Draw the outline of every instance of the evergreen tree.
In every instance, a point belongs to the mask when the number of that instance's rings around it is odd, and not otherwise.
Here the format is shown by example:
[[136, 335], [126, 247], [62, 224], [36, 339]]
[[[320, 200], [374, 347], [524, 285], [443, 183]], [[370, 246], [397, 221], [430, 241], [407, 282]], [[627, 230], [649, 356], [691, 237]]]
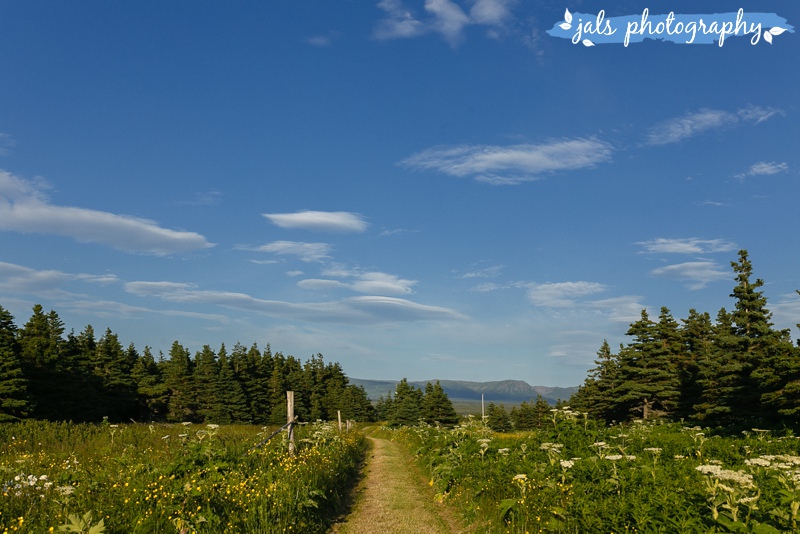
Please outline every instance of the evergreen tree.
[[422, 402], [422, 414], [425, 421], [429, 424], [436, 424], [448, 427], [458, 424], [459, 418], [449, 398], [438, 380], [433, 386], [429, 381], [426, 386]]
[[626, 335], [633, 336], [634, 341], [621, 350], [619, 356], [620, 383], [615, 401], [614, 411], [621, 414], [638, 415], [645, 419], [655, 415], [669, 415], [677, 408], [680, 392], [679, 377], [675, 368], [675, 352], [679, 336], [676, 323], [667, 309], [662, 307], [659, 324], [650, 320], [646, 310], [642, 310], [641, 319], [632, 324]]
[[512, 407], [509, 417], [512, 425], [515, 430], [523, 431], [541, 428], [548, 418], [551, 407], [539, 393], [535, 401], [526, 401], [517, 406]]
[[132, 353], [125, 353], [117, 335], [108, 329], [98, 342], [92, 364], [95, 376], [100, 379], [102, 386], [102, 401], [105, 408], [105, 415], [112, 421], [126, 421], [136, 416], [136, 386], [132, 375], [133, 365], [138, 356], [132, 347]]
[[29, 405], [27, 395], [27, 381], [23, 374], [20, 358], [20, 349], [16, 339], [17, 328], [13, 321], [13, 316], [0, 305], [0, 422], [14, 421], [26, 417], [28, 413]]
[[597, 353], [596, 367], [590, 371], [584, 383], [569, 401], [571, 405], [595, 418], [604, 419], [609, 422], [613, 420], [625, 420], [629, 414], [616, 410], [616, 401], [617, 389], [620, 384], [619, 362], [617, 356], [613, 354], [607, 341], [605, 339]]
[[197, 421], [197, 410], [193, 376], [193, 364], [190, 357], [190, 353], [176, 339], [171, 346], [168, 359], [164, 364], [164, 382], [169, 392], [169, 398], [167, 408], [167, 419], [174, 422]]
[[507, 412], [503, 404], [497, 405], [491, 402], [490, 403], [487, 410], [487, 425], [492, 430], [496, 432], [507, 432], [511, 430], [511, 421]]
[[390, 426], [413, 426], [419, 424], [421, 416], [421, 408], [423, 395], [420, 389], [409, 384], [405, 377], [396, 386], [393, 402], [393, 408], [389, 422]]
[[166, 418], [168, 401], [168, 389], [164, 383], [161, 371], [151, 352], [150, 348], [146, 345], [141, 356], [134, 365], [132, 372], [132, 376], [136, 385], [138, 413], [137, 420], [144, 421], [162, 420]]
[[204, 345], [202, 349], [195, 354], [195, 364], [193, 376], [194, 380], [194, 387], [196, 392], [197, 412], [199, 418], [204, 421], [211, 422], [221, 422], [218, 416], [223, 408], [219, 388], [219, 378], [220, 372], [216, 354], [208, 345]]
[[712, 324], [710, 316], [707, 312], [701, 314], [694, 309], [690, 309], [688, 317], [682, 320], [684, 325], [681, 331], [682, 349], [679, 353], [677, 368], [680, 379], [680, 398], [678, 407], [675, 414], [675, 418], [691, 418], [695, 412], [695, 406], [701, 402], [702, 388], [699, 381], [701, 368], [708, 366], [713, 355], [713, 339]]
[[241, 383], [237, 379], [232, 362], [227, 356], [226, 352], [223, 345], [218, 356], [219, 366], [218, 390], [219, 392], [219, 407], [220, 411], [217, 420], [221, 423], [241, 423], [250, 422], [250, 413], [247, 403], [247, 399], [242, 388]]
[[64, 380], [60, 372], [64, 367], [61, 360], [62, 336], [64, 329], [63, 323], [55, 312], [44, 313], [42, 306], [38, 304], [33, 307], [33, 314], [27, 323], [18, 332], [18, 339], [21, 350], [20, 359], [23, 372], [28, 381], [28, 393], [33, 405], [32, 415], [37, 418], [53, 420], [64, 420]]

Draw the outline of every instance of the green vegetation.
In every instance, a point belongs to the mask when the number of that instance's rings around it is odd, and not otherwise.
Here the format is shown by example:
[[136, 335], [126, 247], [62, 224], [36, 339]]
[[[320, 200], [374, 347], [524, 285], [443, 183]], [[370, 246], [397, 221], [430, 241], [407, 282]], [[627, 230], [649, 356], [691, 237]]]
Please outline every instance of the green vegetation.
[[320, 423], [300, 427], [297, 431], [297, 451], [288, 456], [283, 434], [256, 448], [267, 430], [258, 427], [178, 424], [131, 425], [54, 423], [39, 421], [24, 421], [0, 426], [0, 532], [77, 532], [97, 534], [326, 532], [354, 482], [366, 450], [366, 440], [359, 431], [339, 433], [333, 424]]
[[736, 283], [731, 295], [735, 299], [733, 312], [721, 309], [713, 323], [709, 314], [691, 310], [680, 326], [667, 308], [662, 308], [657, 321], [652, 321], [645, 310], [640, 319], [632, 324], [627, 333], [633, 339], [615, 354], [606, 342], [599, 350], [596, 365], [583, 385], [570, 401], [572, 406], [606, 422], [630, 420], [634, 418], [665, 418], [672, 421], [691, 420], [708, 426], [747, 428], [754, 426], [764, 428], [797, 427], [800, 410], [800, 346], [793, 346], [789, 331], [773, 329], [766, 299], [758, 289], [765, 283], [759, 279], [752, 281], [753, 270], [746, 251], [741, 250], [738, 262], [732, 262]]
[[415, 452], [421, 465], [427, 470], [439, 499], [457, 511], [474, 532], [496, 533], [651, 532], [690, 533], [721, 532], [746, 532], [761, 533], [798, 532], [798, 511], [800, 507], [800, 461], [797, 438], [790, 433], [782, 435], [755, 428], [737, 436], [722, 436], [698, 427], [655, 421], [606, 426], [566, 407], [552, 410], [548, 426], [531, 432], [497, 433], [473, 419], [455, 428], [403, 427], [394, 431], [394, 439]]
[[339, 363], [325, 363], [320, 353], [302, 363], [294, 357], [272, 352], [268, 344], [262, 352], [254, 343], [249, 349], [237, 342], [229, 354], [224, 344], [215, 352], [208, 344], [194, 355], [177, 341], [173, 343], [166, 358], [160, 352], [156, 359], [148, 346], [140, 354], [132, 344], [124, 348], [117, 336], [108, 328], [98, 341], [91, 324], [78, 334], [71, 332], [64, 338], [64, 325], [55, 311], [46, 312], [37, 304], [28, 322], [21, 329], [16, 326], [10, 313], [0, 305], [0, 422], [30, 418], [57, 421], [95, 422], [160, 421], [226, 424], [281, 424], [286, 421], [286, 390], [295, 391], [295, 412], [301, 421], [332, 420], [340, 410], [344, 420], [374, 421], [375, 411], [363, 388], [350, 385]]

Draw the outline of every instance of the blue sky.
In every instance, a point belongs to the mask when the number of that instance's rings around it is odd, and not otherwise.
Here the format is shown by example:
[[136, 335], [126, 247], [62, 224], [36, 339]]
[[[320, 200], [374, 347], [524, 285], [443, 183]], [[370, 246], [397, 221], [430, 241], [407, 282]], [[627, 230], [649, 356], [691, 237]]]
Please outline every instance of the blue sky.
[[[800, 180], [800, 92], [800, 7], [795, 1], [693, 2], [527, 2], [507, 0], [423, 0], [256, 2], [53, 2], [0, 0], [0, 303], [23, 325], [36, 302], [57, 311], [69, 328], [113, 329], [123, 342], [166, 352], [175, 338], [191, 349], [255, 342], [303, 359], [319, 352], [356, 378], [401, 379], [525, 380], [534, 385], [569, 386], [582, 382], [604, 338], [616, 347], [644, 307], [655, 316], [663, 305], [683, 319], [691, 308], [712, 313], [733, 305], [731, 260], [747, 248], [779, 328], [793, 328], [800, 320]], [[726, 14], [739, 8], [786, 18], [790, 30], [752, 45], [749, 37], [728, 37], [723, 44], [677, 44], [648, 39], [638, 43], [585, 46], [546, 33], [565, 20], [565, 11], [620, 17], [650, 13]]]

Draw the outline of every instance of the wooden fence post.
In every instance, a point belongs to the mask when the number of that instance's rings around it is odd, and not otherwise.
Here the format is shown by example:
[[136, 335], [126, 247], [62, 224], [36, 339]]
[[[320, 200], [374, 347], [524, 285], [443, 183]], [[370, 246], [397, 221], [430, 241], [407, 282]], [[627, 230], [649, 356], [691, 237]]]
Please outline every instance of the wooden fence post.
[[341, 411], [339, 410], [337, 410], [338, 423], [338, 427], [340, 434], [342, 430], [342, 424]]
[[287, 391], [287, 413], [288, 435], [288, 443], [289, 441], [288, 450], [290, 455], [293, 455], [295, 451], [295, 441], [293, 429], [295, 417], [294, 412], [294, 391]]

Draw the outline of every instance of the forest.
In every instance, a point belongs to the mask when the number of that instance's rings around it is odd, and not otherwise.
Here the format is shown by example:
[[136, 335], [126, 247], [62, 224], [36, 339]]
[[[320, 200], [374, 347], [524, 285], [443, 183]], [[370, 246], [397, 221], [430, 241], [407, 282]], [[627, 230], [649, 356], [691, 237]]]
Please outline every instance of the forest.
[[753, 268], [746, 250], [740, 250], [737, 261], [731, 262], [736, 283], [732, 291], [733, 310], [720, 309], [714, 321], [708, 312], [689, 311], [687, 317], [678, 322], [667, 308], [662, 307], [656, 321], [643, 310], [640, 319], [632, 323], [627, 331], [630, 341], [614, 353], [606, 341], [597, 352], [596, 364], [579, 390], [570, 401], [571, 407], [607, 422], [657, 418], [675, 421], [688, 420], [710, 427], [749, 428], [754, 425], [763, 428], [797, 427], [800, 413], [800, 341], [794, 346], [789, 329], [775, 330], [763, 291], [764, 280], [753, 278]]
[[336, 419], [339, 410], [343, 419], [365, 421], [374, 420], [375, 411], [363, 388], [350, 385], [339, 363], [326, 363], [320, 353], [303, 362], [294, 357], [272, 352], [269, 344], [262, 352], [255, 343], [248, 348], [237, 342], [229, 353], [224, 344], [216, 351], [207, 345], [193, 355], [178, 341], [174, 342], [166, 356], [160, 351], [156, 357], [148, 346], [140, 352], [131, 344], [124, 348], [117, 335], [108, 328], [98, 340], [91, 325], [76, 335], [73, 330], [64, 336], [65, 326], [55, 311], [45, 313], [41, 305], [36, 305], [28, 322], [18, 329], [9, 312], [0, 306], [0, 422], [29, 418], [56, 421], [95, 422], [105, 420], [112, 422], [143, 422], [156, 421], [228, 424], [232, 423], [281, 424], [286, 422], [286, 390], [294, 390], [295, 414], [303, 421]]

